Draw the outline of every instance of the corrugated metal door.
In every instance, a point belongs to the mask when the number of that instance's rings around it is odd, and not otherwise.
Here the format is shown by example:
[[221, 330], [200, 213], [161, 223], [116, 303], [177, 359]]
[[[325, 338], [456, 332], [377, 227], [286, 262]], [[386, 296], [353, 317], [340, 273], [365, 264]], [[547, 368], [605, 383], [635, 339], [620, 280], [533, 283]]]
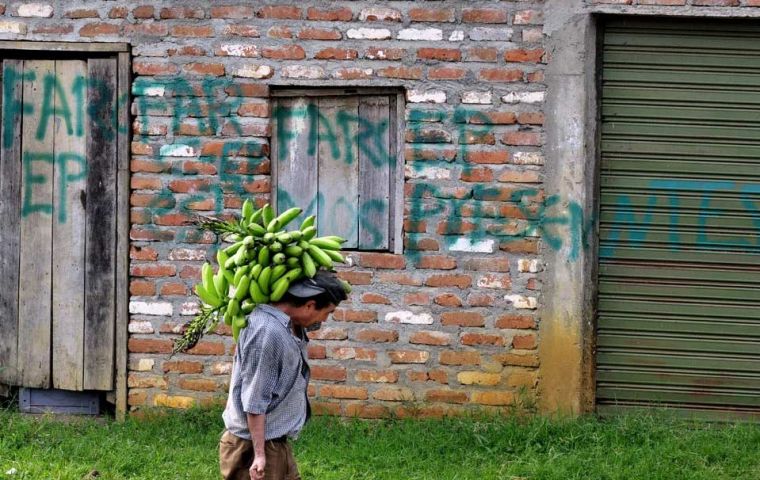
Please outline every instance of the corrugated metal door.
[[760, 24], [615, 20], [604, 26], [602, 62], [602, 150], [600, 206], [600, 242], [597, 359], [597, 405], [600, 413], [610, 413], [645, 405], [669, 406], [679, 412], [707, 418], [760, 418], [760, 152]]

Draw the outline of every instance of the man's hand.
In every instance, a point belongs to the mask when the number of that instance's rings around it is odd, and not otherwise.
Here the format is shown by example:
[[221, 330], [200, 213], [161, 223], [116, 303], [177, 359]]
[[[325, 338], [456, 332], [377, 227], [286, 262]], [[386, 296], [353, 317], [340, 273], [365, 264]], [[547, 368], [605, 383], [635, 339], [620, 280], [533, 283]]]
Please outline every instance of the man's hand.
[[264, 479], [264, 473], [266, 464], [266, 460], [264, 455], [259, 456], [255, 456], [254, 460], [249, 470], [249, 474], [252, 480], [260, 479]]

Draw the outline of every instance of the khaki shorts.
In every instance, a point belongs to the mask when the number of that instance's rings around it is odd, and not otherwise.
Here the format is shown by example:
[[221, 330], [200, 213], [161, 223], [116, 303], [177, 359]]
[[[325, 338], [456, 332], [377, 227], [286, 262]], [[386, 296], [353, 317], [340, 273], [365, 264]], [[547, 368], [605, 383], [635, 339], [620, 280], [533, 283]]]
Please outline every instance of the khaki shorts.
[[[219, 444], [220, 466], [221, 474], [225, 480], [250, 480], [249, 469], [253, 461], [253, 441], [238, 437], [225, 430], [222, 435]], [[266, 441], [265, 446], [266, 463], [264, 480], [301, 480], [290, 443], [286, 441]]]

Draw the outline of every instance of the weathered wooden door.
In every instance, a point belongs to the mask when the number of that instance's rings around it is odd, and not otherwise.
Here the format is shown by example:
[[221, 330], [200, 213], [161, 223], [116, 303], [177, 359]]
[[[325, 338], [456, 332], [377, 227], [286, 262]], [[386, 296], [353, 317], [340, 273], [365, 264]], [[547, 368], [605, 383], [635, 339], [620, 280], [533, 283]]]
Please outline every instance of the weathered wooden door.
[[4, 59], [2, 70], [2, 148], [0, 154], [0, 319], [0, 383], [33, 388], [51, 388], [69, 390], [112, 390], [114, 386], [117, 132], [116, 124], [117, 62], [116, 58], [92, 58], [77, 60]]

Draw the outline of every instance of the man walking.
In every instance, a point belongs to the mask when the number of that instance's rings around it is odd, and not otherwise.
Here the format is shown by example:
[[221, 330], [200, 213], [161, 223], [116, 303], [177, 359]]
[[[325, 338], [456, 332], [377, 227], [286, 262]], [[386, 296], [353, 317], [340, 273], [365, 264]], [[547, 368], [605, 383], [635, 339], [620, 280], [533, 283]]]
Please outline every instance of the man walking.
[[310, 416], [310, 410], [307, 392], [309, 373], [306, 330], [316, 329], [347, 296], [341, 282], [332, 272], [320, 271], [314, 277], [295, 282], [279, 302], [257, 306], [248, 318], [248, 326], [240, 332], [235, 353], [228, 400], [223, 416], [226, 428], [220, 440], [220, 468], [224, 479], [236, 479], [296, 480], [300, 478], [288, 438], [296, 437]]

